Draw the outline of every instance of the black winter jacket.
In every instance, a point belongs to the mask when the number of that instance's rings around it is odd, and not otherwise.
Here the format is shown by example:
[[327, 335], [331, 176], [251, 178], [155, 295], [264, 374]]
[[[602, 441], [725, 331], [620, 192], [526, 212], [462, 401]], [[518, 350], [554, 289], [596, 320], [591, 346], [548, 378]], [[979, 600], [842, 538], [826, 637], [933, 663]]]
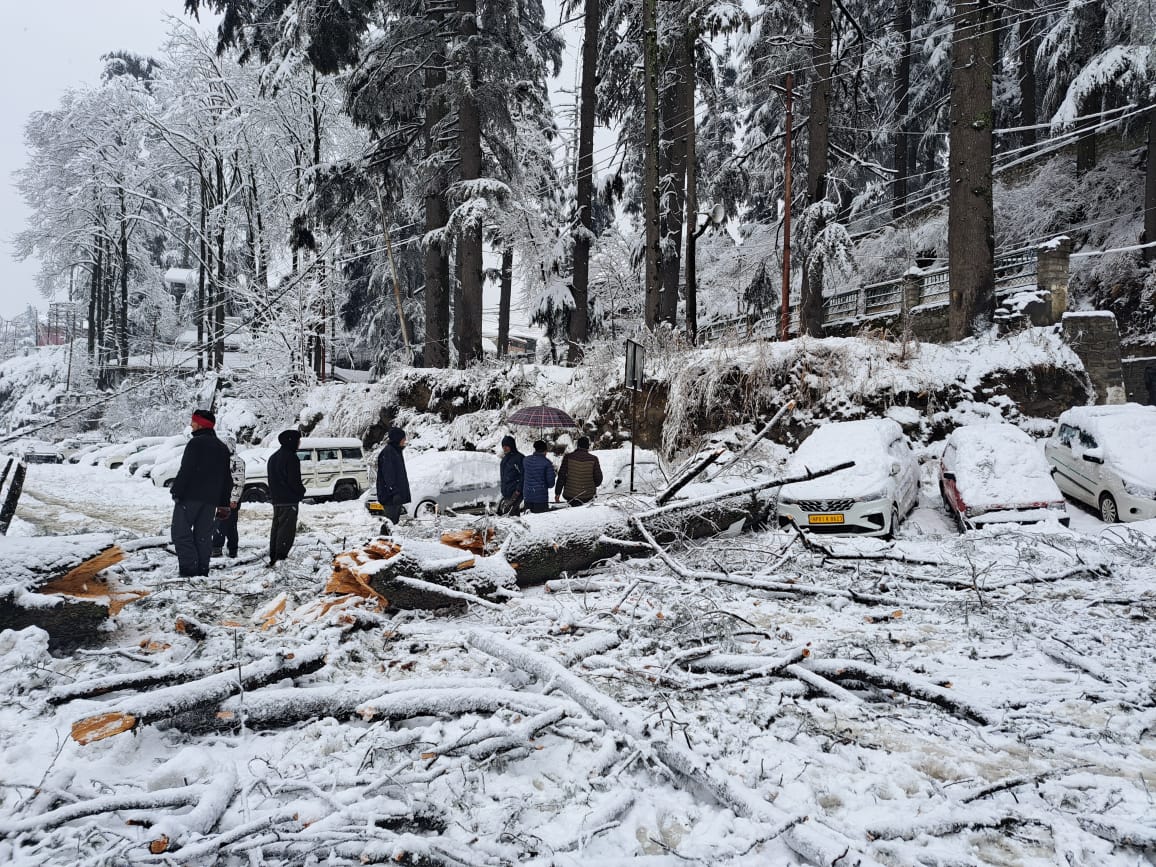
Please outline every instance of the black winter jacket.
[[269, 457], [267, 464], [268, 485], [270, 502], [275, 505], [290, 505], [299, 503], [304, 499], [306, 490], [302, 480], [300, 460], [295, 450], [282, 446]]
[[500, 492], [503, 498], [509, 498], [522, 491], [523, 465], [524, 455], [515, 449], [503, 455], [500, 465]]
[[171, 493], [174, 500], [204, 503], [216, 506], [229, 506], [232, 480], [230, 464], [230, 453], [227, 446], [217, 438], [213, 430], [208, 427], [194, 431], [184, 450], [180, 467], [171, 487]]
[[376, 493], [379, 502], [383, 505], [399, 505], [411, 502], [411, 493], [402, 449], [392, 444], [387, 444], [379, 455], [377, 463]]

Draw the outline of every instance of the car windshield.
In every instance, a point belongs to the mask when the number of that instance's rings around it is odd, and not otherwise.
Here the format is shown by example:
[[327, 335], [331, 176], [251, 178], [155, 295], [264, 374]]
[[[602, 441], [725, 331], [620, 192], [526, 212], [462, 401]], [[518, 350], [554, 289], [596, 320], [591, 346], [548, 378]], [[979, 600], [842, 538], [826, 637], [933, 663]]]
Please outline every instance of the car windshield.
[[1060, 493], [1051, 479], [1049, 466], [1031, 438], [1017, 428], [1007, 425], [976, 425], [956, 432], [952, 439], [954, 453], [949, 465], [956, 475], [956, 483], [964, 503], [970, 506], [1013, 506], [1060, 500]]

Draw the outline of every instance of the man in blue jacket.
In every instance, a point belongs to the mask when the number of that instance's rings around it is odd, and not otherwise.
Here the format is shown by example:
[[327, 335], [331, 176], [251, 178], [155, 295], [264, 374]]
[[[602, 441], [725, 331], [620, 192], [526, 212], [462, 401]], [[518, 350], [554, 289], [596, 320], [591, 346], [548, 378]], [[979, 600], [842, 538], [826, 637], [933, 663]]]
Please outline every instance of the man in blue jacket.
[[273, 507], [273, 520], [270, 533], [270, 567], [287, 557], [295, 540], [300, 502], [305, 498], [306, 489], [302, 479], [300, 459], [297, 453], [301, 440], [301, 431], [290, 429], [281, 432], [278, 436], [280, 448], [269, 457], [267, 466], [269, 497]]
[[525, 504], [531, 513], [539, 513], [548, 511], [549, 495], [556, 479], [555, 468], [546, 453], [547, 447], [544, 441], [539, 440], [534, 443], [534, 453], [523, 460], [523, 472], [522, 493]]
[[498, 509], [499, 514], [515, 516], [519, 515], [521, 510], [523, 469], [524, 455], [518, 451], [514, 437], [508, 435], [502, 438], [501, 444], [503, 453], [500, 465], [500, 491], [502, 499]]
[[377, 497], [389, 522], [394, 526], [398, 525], [403, 505], [411, 501], [411, 495], [403, 452], [407, 442], [404, 430], [394, 427], [387, 434], [387, 442], [378, 457], [376, 487]]
[[183, 452], [180, 467], [171, 487], [171, 494], [174, 504], [171, 526], [171, 537], [178, 559], [180, 577], [208, 576], [214, 518], [220, 515], [227, 516], [232, 486], [229, 449], [214, 435], [215, 416], [210, 410], [198, 410], [193, 413], [191, 421], [192, 435]]

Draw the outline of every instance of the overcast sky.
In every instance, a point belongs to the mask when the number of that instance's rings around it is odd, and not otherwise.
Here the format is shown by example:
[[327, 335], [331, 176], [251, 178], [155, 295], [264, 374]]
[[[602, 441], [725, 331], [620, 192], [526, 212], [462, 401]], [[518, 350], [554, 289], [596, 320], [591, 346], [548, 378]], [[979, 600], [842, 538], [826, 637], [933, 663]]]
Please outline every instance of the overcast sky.
[[[13, 172], [26, 164], [23, 129], [30, 112], [54, 108], [65, 89], [98, 82], [102, 66], [99, 56], [113, 50], [126, 50], [141, 54], [156, 54], [171, 24], [170, 17], [182, 15], [183, 0], [37, 0], [4, 3], [4, 49], [0, 53], [0, 119], [0, 316], [9, 318], [34, 304], [45, 310], [48, 302], [35, 288], [34, 277], [40, 264], [32, 260], [17, 262], [12, 255], [11, 238], [24, 227], [27, 211], [14, 183]], [[67, 300], [67, 285], [57, 300]]]

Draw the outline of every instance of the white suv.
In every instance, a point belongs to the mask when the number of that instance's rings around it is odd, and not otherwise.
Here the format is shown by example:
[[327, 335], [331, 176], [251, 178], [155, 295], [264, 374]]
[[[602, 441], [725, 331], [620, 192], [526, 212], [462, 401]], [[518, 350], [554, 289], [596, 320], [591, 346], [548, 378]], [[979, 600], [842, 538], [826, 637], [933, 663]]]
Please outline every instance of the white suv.
[[1099, 510], [1102, 520], [1107, 523], [1142, 520], [1156, 518], [1156, 452], [1152, 449], [1156, 439], [1156, 407], [1132, 404], [1072, 408], [1060, 415], [1055, 433], [1045, 444], [1045, 455], [1052, 467], [1053, 478], [1064, 493]]
[[[301, 461], [301, 474], [308, 498], [344, 501], [357, 499], [363, 491], [371, 487], [366, 460], [360, 439], [352, 438], [318, 438], [302, 438], [297, 453]], [[246, 481], [242, 498], [246, 502], [268, 502], [267, 459], [276, 449], [261, 449], [243, 453], [246, 465]]]

